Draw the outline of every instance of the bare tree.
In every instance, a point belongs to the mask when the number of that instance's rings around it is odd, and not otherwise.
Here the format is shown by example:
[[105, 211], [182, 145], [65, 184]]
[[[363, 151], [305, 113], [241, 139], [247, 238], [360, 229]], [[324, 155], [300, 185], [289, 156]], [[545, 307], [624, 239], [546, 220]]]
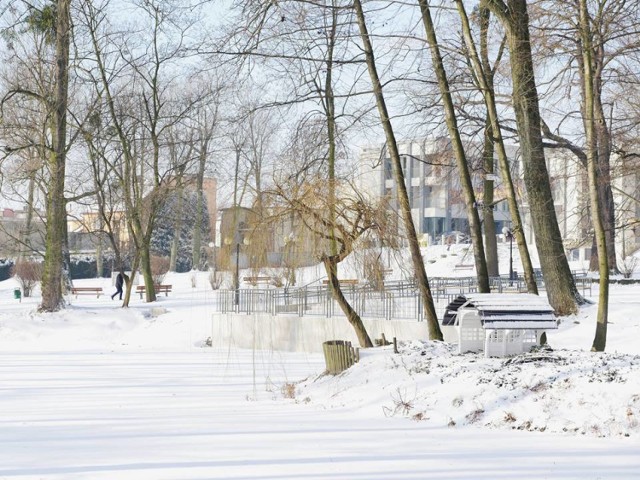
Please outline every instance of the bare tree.
[[391, 230], [387, 228], [389, 218], [385, 213], [386, 207], [379, 204], [373, 204], [357, 193], [353, 187], [336, 179], [335, 184], [344, 183], [341, 194], [326, 188], [326, 178], [308, 174], [308, 176], [285, 176], [283, 183], [277, 182], [275, 188], [268, 193], [270, 217], [265, 218], [266, 223], [276, 224], [293, 216], [302, 227], [301, 237], [310, 234], [309, 241], [314, 242], [314, 253], [324, 265], [327, 274], [329, 286], [335, 299], [355, 331], [361, 347], [369, 347], [373, 345], [359, 314], [349, 302], [342, 290], [338, 276], [338, 264], [353, 253], [359, 241], [365, 238], [372, 238], [385, 242], [383, 235]]
[[[480, 38], [481, 46], [479, 55], [471, 33], [471, 28], [463, 2], [458, 0], [456, 2], [462, 25], [462, 30], [470, 65], [475, 80], [482, 94], [487, 112], [486, 140], [492, 147], [485, 147], [485, 161], [493, 164], [493, 158], [494, 145], [497, 152], [501, 175], [506, 191], [506, 197], [513, 226], [512, 230], [517, 243], [524, 271], [524, 276], [529, 292], [538, 294], [533, 268], [524, 233], [515, 190], [511, 175], [510, 167], [502, 134], [496, 102], [493, 78], [495, 71], [495, 67], [492, 68], [489, 61], [487, 40], [489, 25], [489, 11], [481, 6], [478, 13], [480, 26]], [[485, 206], [492, 204], [493, 181], [485, 181]], [[488, 152], [491, 152], [491, 160], [486, 158]]]
[[596, 124], [595, 91], [593, 74], [594, 64], [592, 41], [592, 32], [590, 26], [590, 20], [586, 0], [580, 0], [579, 6], [580, 14], [580, 33], [582, 49], [582, 63], [584, 70], [582, 77], [584, 81], [584, 104], [587, 150], [589, 189], [595, 236], [599, 254], [599, 272], [600, 276], [597, 324], [595, 336], [593, 341], [592, 350], [597, 351], [604, 351], [606, 343], [608, 308], [609, 272], [606, 238], [600, 194], [598, 187], [598, 178]]
[[[54, 82], [42, 84], [39, 90], [32, 85], [18, 84], [5, 95], [2, 101], [3, 105], [14, 97], [35, 99], [49, 119], [43, 129], [46, 133], [41, 137], [50, 136], [50, 148], [40, 151], [46, 155], [41, 159], [48, 173], [48, 185], [46, 201], [46, 233], [44, 269], [42, 281], [42, 301], [39, 307], [41, 311], [51, 312], [59, 310], [64, 304], [62, 285], [64, 277], [63, 272], [63, 251], [66, 246], [66, 221], [65, 176], [67, 145], [67, 108], [70, 25], [69, 0], [62, 0], [54, 4], [46, 4], [40, 10], [24, 3], [20, 6], [25, 7], [19, 22], [28, 26], [27, 31], [37, 32], [44, 43], [54, 45], [56, 51], [51, 55], [55, 62], [53, 73]], [[38, 61], [44, 62], [44, 58], [35, 58], [36, 66]], [[18, 147], [30, 149], [34, 144]]]
[[429, 336], [430, 340], [442, 340], [443, 336], [439, 325], [431, 292], [413, 220], [408, 196], [405, 184], [398, 147], [386, 104], [382, 85], [378, 74], [374, 52], [367, 26], [363, 7], [360, 0], [354, 0], [353, 5], [363, 45], [364, 53], [382, 126], [385, 133], [387, 149], [391, 158], [394, 178], [397, 190], [398, 201], [414, 269], [428, 324]]
[[[184, 42], [193, 24], [179, 22], [172, 16], [180, 14], [171, 6], [159, 0], [140, 5], [140, 13], [146, 16], [150, 29], [120, 38], [121, 33], [111, 31], [107, 12], [108, 2], [98, 6], [95, 2], [82, 4], [82, 17], [91, 45], [91, 67], [86, 69], [95, 77], [96, 93], [104, 98], [105, 109], [118, 146], [119, 156], [114, 158], [113, 171], [119, 182], [129, 235], [136, 250], [133, 266], [134, 273], [139, 263], [145, 284], [146, 300], [150, 302], [156, 299], [150, 261], [151, 257], [150, 244], [156, 218], [166, 199], [183, 181], [182, 174], [193, 159], [191, 155], [171, 161], [168, 148], [170, 144], [169, 133], [173, 127], [183, 121], [201, 98], [197, 96], [186, 101], [179, 94], [180, 76], [174, 74], [185, 52]], [[131, 55], [131, 48], [141, 50], [141, 55]], [[130, 296], [129, 287], [124, 301], [126, 305]]]
[[559, 315], [567, 315], [577, 312], [577, 304], [584, 301], [578, 292], [567, 261], [553, 203], [548, 170], [546, 165], [541, 130], [539, 103], [534, 71], [529, 30], [529, 20], [526, 0], [483, 0], [484, 4], [499, 18], [506, 30], [508, 39], [513, 87], [512, 96], [524, 166], [524, 178], [530, 205], [533, 227], [542, 270], [550, 303]]
[[[340, 240], [332, 238], [339, 233], [332, 230], [337, 226], [336, 185], [341, 164], [342, 142], [344, 133], [353, 123], [346, 111], [346, 106], [355, 96], [351, 90], [353, 79], [349, 79], [346, 88], [339, 81], [344, 79], [342, 68], [349, 68], [354, 62], [349, 47], [349, 11], [334, 0], [320, 6], [298, 1], [282, 2], [275, 6], [264, 2], [256, 1], [243, 4], [243, 15], [250, 20], [242, 33], [245, 43], [243, 59], [263, 59], [272, 69], [274, 77], [290, 86], [290, 93], [280, 99], [255, 105], [243, 118], [248, 127], [243, 138], [243, 156], [248, 159], [250, 176], [255, 182], [255, 204], [257, 212], [261, 212], [262, 163], [264, 159], [263, 146], [275, 130], [274, 121], [264, 122], [265, 115], [274, 115], [273, 108], [293, 110], [295, 105], [303, 105], [306, 110], [300, 123], [304, 128], [304, 150], [313, 144], [311, 157], [302, 157], [302, 165], [287, 167], [288, 174], [307, 177], [313, 173], [326, 181], [327, 195], [326, 207], [328, 211], [326, 220], [328, 251], [324, 253], [323, 261], [328, 278], [331, 291], [342, 307], [349, 321], [353, 323], [355, 314], [342, 293], [336, 270], [338, 264], [345, 252]], [[362, 346], [371, 346], [371, 342], [363, 327], [356, 327]], [[336, 91], [338, 84], [343, 91]], [[284, 51], [279, 45], [285, 45]], [[274, 47], [273, 53], [268, 49]]]
[[478, 288], [480, 293], [489, 293], [490, 288], [479, 214], [476, 208], [477, 204], [465, 151], [460, 134], [454, 106], [450, 91], [449, 84], [435, 30], [428, 0], [419, 0], [422, 17], [428, 43], [445, 113], [446, 122], [455, 158], [463, 192], [467, 216], [469, 223], [477, 276]]
[[196, 180], [196, 190], [197, 194], [196, 215], [193, 231], [192, 262], [193, 268], [201, 268], [202, 264], [201, 256], [202, 248], [202, 229], [204, 214], [204, 182], [208, 163], [211, 163], [212, 143], [216, 134], [220, 121], [221, 96], [225, 88], [225, 84], [216, 77], [203, 89], [209, 93], [209, 100], [196, 109], [193, 116], [193, 128], [197, 131], [196, 146], [197, 161]]
[[[622, 0], [596, 0], [587, 4], [587, 12], [592, 39], [591, 47], [594, 113], [595, 117], [595, 143], [599, 194], [603, 210], [609, 267], [615, 272], [617, 264], [615, 242], [617, 215], [612, 189], [616, 174], [614, 152], [621, 148], [625, 133], [634, 122], [635, 113], [626, 110], [624, 105], [638, 84], [637, 69], [638, 35], [640, 31], [640, 17], [636, 4]], [[550, 123], [555, 119], [547, 119], [549, 125], [543, 124], [547, 147], [567, 150], [574, 154], [587, 172], [588, 167], [587, 152], [588, 146], [583, 144], [588, 121], [586, 110], [585, 74], [580, 15], [580, 2], [543, 2], [536, 5], [533, 17], [536, 27], [533, 31], [535, 41], [540, 47], [540, 56], [553, 57], [553, 63], [549, 62], [545, 65], [551, 68], [556, 79], [549, 87], [551, 97], [547, 102], [555, 102], [578, 95], [582, 100], [579, 106], [573, 106], [573, 102], [568, 102], [568, 108], [563, 108], [555, 126]], [[598, 270], [598, 249], [594, 235], [590, 269]], [[582, 235], [591, 235], [591, 223], [587, 217], [582, 223]], [[580, 123], [584, 129], [576, 128]]]
[[0, 161], [3, 195], [23, 204], [26, 212], [26, 218], [24, 224], [17, 233], [8, 231], [2, 224], [3, 231], [18, 247], [17, 257], [22, 258], [32, 256], [45, 241], [33, 237], [36, 232], [37, 210], [43, 205], [41, 200], [46, 197], [46, 172], [44, 168], [44, 160], [48, 155], [50, 146], [48, 128], [50, 112], [49, 103], [44, 100], [51, 97], [52, 87], [51, 77], [53, 73], [49, 62], [43, 59], [51, 55], [51, 46], [47, 41], [48, 35], [34, 30], [28, 30], [19, 36], [8, 36], [13, 40], [6, 43], [6, 49], [3, 58], [5, 68], [2, 73], [2, 87], [5, 92], [0, 103], [0, 131], [5, 144]]

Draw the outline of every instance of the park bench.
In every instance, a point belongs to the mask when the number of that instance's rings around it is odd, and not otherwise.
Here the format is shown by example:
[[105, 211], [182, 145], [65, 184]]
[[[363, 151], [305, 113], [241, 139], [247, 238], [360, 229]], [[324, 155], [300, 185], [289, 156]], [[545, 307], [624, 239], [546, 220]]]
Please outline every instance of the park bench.
[[475, 268], [475, 265], [473, 264], [457, 264], [454, 266], [454, 270], [470, 270]]
[[248, 283], [252, 285], [256, 285], [260, 283], [264, 283], [268, 284], [271, 283], [272, 278], [268, 276], [250, 276], [246, 277], [243, 277], [243, 280]]
[[[358, 284], [360, 280], [356, 279], [340, 279], [338, 280], [341, 286], [344, 285], [349, 285], [353, 286]], [[324, 285], [328, 285], [330, 280], [326, 279], [322, 281]]]
[[[172, 291], [172, 285], [165, 285], [159, 284], [161, 285], [154, 285], [154, 289], [156, 293], [157, 294], [161, 293], [165, 293], [165, 296], [168, 296], [168, 293]], [[136, 288], [136, 292], [139, 294], [141, 299], [143, 298], [143, 294], [144, 294], [146, 290], [145, 285], [138, 285]]]
[[102, 293], [103, 294], [103, 287], [72, 287], [71, 290], [72, 295], [76, 295], [76, 299], [80, 295], [95, 295], [98, 299]]

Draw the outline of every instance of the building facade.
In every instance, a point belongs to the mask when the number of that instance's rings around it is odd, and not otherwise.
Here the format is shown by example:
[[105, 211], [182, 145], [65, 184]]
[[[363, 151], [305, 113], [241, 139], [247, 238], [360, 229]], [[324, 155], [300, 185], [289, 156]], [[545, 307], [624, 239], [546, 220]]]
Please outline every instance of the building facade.
[[[401, 163], [405, 178], [405, 185], [409, 198], [414, 224], [424, 243], [428, 244], [444, 242], [448, 236], [456, 234], [469, 234], [469, 227], [462, 190], [454, 157], [447, 139], [427, 139], [399, 143]], [[393, 209], [397, 213], [398, 209], [396, 184], [393, 175], [391, 160], [383, 146], [364, 148], [360, 156], [359, 167], [360, 188], [364, 191], [375, 192], [373, 196], [389, 198]], [[511, 223], [507, 204], [496, 195], [494, 208], [494, 215], [496, 226], [496, 234]], [[477, 172], [471, 176], [478, 199], [482, 187], [484, 176], [483, 172]], [[500, 179], [496, 183], [496, 192], [500, 191]], [[478, 205], [479, 210], [482, 215], [482, 206]]]
[[[422, 235], [425, 243], [442, 242], [449, 231], [468, 233], [469, 229], [457, 168], [447, 139], [424, 139], [399, 143], [402, 166], [416, 231]], [[591, 253], [593, 230], [586, 170], [573, 153], [559, 149], [547, 149], [545, 153], [552, 191], [552, 199], [560, 230], [569, 259], [588, 261]], [[640, 205], [640, 165], [636, 159], [623, 159], [613, 156], [612, 161], [612, 184], [616, 213], [616, 250], [620, 260], [637, 251], [640, 244]], [[383, 144], [362, 149], [359, 159], [359, 188], [374, 197], [389, 196], [397, 215], [397, 191], [393, 177], [390, 159]], [[524, 169], [517, 146], [507, 146], [512, 179], [517, 192], [525, 236], [530, 246], [535, 245], [529, 205], [523, 180]], [[496, 173], [494, 183], [494, 215], [496, 223], [496, 234], [500, 234], [503, 226], [511, 227], [511, 223], [500, 174], [496, 163]], [[472, 179], [477, 199], [481, 199], [484, 176], [478, 160], [468, 153], [478, 149], [471, 144], [467, 150], [472, 168]]]

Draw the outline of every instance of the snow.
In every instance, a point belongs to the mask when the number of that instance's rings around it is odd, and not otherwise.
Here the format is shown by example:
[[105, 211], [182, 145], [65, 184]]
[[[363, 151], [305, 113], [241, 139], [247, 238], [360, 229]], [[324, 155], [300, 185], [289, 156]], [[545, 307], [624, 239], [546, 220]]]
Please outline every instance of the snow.
[[[0, 479], [9, 479], [409, 479], [640, 479], [640, 285], [612, 285], [606, 354], [589, 352], [595, 329], [596, 305], [589, 305], [548, 333], [551, 349], [504, 359], [486, 359], [480, 354], [457, 355], [455, 346], [438, 342], [416, 341], [401, 343], [399, 355], [389, 347], [361, 350], [361, 361], [339, 376], [324, 376], [324, 359], [318, 354], [233, 349], [217, 342], [211, 324], [215, 299], [204, 272], [193, 289], [190, 274], [169, 274], [165, 282], [173, 285], [173, 292], [150, 306], [135, 295], [128, 310], [108, 298], [113, 289], [110, 280], [87, 279], [74, 282], [79, 286], [103, 286], [105, 296], [72, 298], [70, 307], [56, 314], [37, 314], [38, 297], [13, 299], [14, 280], [0, 282]], [[168, 313], [152, 317], [151, 307], [164, 307]], [[213, 348], [205, 345], [212, 336]]]

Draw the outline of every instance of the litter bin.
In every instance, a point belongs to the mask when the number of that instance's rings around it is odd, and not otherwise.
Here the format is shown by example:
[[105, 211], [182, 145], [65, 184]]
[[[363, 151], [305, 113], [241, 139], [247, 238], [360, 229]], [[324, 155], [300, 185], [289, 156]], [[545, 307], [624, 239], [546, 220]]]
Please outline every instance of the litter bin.
[[14, 291], [14, 298], [20, 300], [21, 298], [21, 290], [19, 288], [15, 288]]
[[351, 342], [339, 340], [331, 340], [323, 343], [323, 349], [327, 373], [334, 375], [342, 372], [359, 361], [359, 350], [352, 347]]

